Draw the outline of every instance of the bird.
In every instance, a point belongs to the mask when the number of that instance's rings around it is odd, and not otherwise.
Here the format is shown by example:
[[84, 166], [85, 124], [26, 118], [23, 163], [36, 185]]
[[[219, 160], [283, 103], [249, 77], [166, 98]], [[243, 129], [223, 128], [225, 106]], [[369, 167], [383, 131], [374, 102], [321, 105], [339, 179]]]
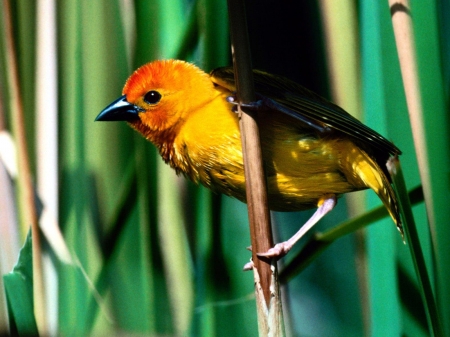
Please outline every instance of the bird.
[[[284, 77], [253, 69], [254, 84], [257, 101], [247, 107], [256, 109], [261, 140], [261, 147], [267, 183], [269, 209], [275, 211], [297, 211], [318, 208], [311, 218], [288, 240], [277, 244], [266, 252], [259, 252], [260, 257], [279, 258], [287, 254], [294, 244], [336, 205], [337, 198], [346, 193], [371, 188], [380, 198], [403, 237], [403, 229], [397, 201], [386, 166], [388, 158], [400, 156], [401, 152], [395, 145], [335, 104], [295, 82]], [[208, 74], [195, 65], [186, 61], [169, 59], [150, 62], [137, 69], [126, 82], [121, 96], [109, 105], [96, 117], [95, 121], [124, 121], [155, 145], [164, 161], [180, 174], [212, 190], [246, 202], [244, 168], [238, 115], [236, 111], [236, 89], [233, 67], [216, 68]]]

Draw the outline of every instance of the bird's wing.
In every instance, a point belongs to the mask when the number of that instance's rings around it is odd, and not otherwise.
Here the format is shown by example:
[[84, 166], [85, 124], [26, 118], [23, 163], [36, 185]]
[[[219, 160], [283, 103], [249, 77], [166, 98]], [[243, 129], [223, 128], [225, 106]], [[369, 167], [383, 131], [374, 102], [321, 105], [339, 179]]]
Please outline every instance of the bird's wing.
[[[319, 129], [331, 129], [338, 130], [356, 139], [372, 148], [374, 148], [391, 155], [398, 155], [402, 153], [398, 148], [382, 136], [359, 121], [341, 108], [302, 86], [290, 80], [283, 77], [270, 74], [260, 71], [254, 69], [254, 84], [256, 93], [261, 97], [269, 99], [270, 108], [277, 111], [288, 114], [309, 124], [313, 124]], [[213, 70], [210, 75], [213, 82], [231, 91], [235, 91], [234, 75], [232, 67], [225, 67]]]

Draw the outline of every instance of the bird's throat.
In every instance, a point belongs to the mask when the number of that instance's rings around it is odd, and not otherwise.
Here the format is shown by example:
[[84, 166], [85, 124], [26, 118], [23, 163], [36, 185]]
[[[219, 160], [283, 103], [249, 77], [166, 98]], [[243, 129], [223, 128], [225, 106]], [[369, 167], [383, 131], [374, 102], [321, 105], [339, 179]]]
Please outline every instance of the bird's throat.
[[156, 131], [149, 128], [140, 121], [132, 122], [129, 123], [131, 127], [143, 135], [144, 137], [155, 145], [159, 151], [164, 161], [172, 166], [173, 166], [172, 161], [174, 157], [174, 140], [177, 133], [171, 128], [166, 130], [160, 131], [162, 130]]

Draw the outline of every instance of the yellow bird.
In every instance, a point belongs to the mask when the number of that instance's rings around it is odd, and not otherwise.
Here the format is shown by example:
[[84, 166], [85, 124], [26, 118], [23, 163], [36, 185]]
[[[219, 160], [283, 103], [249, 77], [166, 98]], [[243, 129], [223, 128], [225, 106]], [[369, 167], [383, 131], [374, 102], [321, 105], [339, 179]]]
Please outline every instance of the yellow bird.
[[[254, 75], [255, 89], [259, 102], [253, 106], [258, 109], [258, 123], [260, 130], [263, 158], [267, 177], [269, 208], [275, 211], [296, 211], [319, 207], [311, 219], [288, 241], [278, 244], [263, 255], [271, 257], [282, 256], [322, 217], [334, 207], [337, 197], [345, 193], [370, 188], [379, 196], [402, 234], [402, 227], [396, 199], [385, 164], [390, 156], [400, 156], [401, 152], [396, 146], [337, 106], [291, 80], [255, 70]], [[126, 82], [122, 96], [107, 107], [97, 116], [96, 121], [126, 121], [157, 147], [163, 160], [178, 172], [215, 191], [246, 201], [244, 172], [238, 116], [233, 110], [233, 97], [235, 90], [233, 69], [229, 67], [217, 69], [208, 74], [192, 64], [178, 60], [163, 60], [149, 63], [136, 70]]]

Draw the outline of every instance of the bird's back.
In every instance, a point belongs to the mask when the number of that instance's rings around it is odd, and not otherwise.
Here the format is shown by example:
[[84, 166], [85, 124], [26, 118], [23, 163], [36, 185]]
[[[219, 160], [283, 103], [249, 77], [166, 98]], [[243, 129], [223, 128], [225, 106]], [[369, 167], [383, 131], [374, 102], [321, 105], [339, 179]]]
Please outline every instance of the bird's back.
[[[272, 110], [259, 112], [259, 122], [263, 154], [267, 178], [270, 209], [280, 211], [294, 211], [317, 207], [317, 202], [323, 195], [332, 193], [338, 195], [354, 191], [370, 188], [375, 191], [388, 209], [396, 224], [400, 227], [400, 222], [395, 197], [384, 166], [389, 154], [388, 149], [392, 152], [400, 152], [391, 144], [372, 130], [372, 140], [361, 141], [361, 136], [353, 137], [347, 133], [336, 128], [328, 128], [325, 132], [292, 115]], [[186, 121], [177, 138], [178, 148], [183, 150], [182, 171], [193, 180], [199, 182], [212, 189], [239, 199], [245, 202], [245, 185], [239, 128], [237, 115], [231, 111], [233, 106], [226, 102], [226, 97], [233, 94], [232, 87], [224, 87], [223, 84], [216, 87], [217, 95], [210, 103], [200, 108]], [[371, 129], [360, 125], [361, 133]], [[332, 109], [334, 105], [328, 102], [328, 109]]]
[[[359, 178], [364, 171], [372, 171], [384, 174], [373, 159], [361, 169], [362, 162], [366, 163], [369, 157], [352, 141], [338, 132], [322, 134], [301, 121], [291, 116], [275, 113], [261, 113], [259, 121], [263, 153], [268, 183], [270, 208], [279, 211], [293, 211], [316, 207], [319, 198], [328, 193], [341, 194], [357, 190], [376, 187], [376, 183]], [[186, 120], [175, 141], [181, 159], [175, 166], [192, 179], [199, 182], [212, 189], [245, 201], [245, 185], [239, 128], [237, 115], [231, 111], [233, 106], [226, 102], [226, 97], [232, 93], [221, 88], [214, 100], [194, 113]], [[361, 174], [355, 175], [355, 170], [360, 170]], [[380, 183], [384, 180], [378, 177]]]

